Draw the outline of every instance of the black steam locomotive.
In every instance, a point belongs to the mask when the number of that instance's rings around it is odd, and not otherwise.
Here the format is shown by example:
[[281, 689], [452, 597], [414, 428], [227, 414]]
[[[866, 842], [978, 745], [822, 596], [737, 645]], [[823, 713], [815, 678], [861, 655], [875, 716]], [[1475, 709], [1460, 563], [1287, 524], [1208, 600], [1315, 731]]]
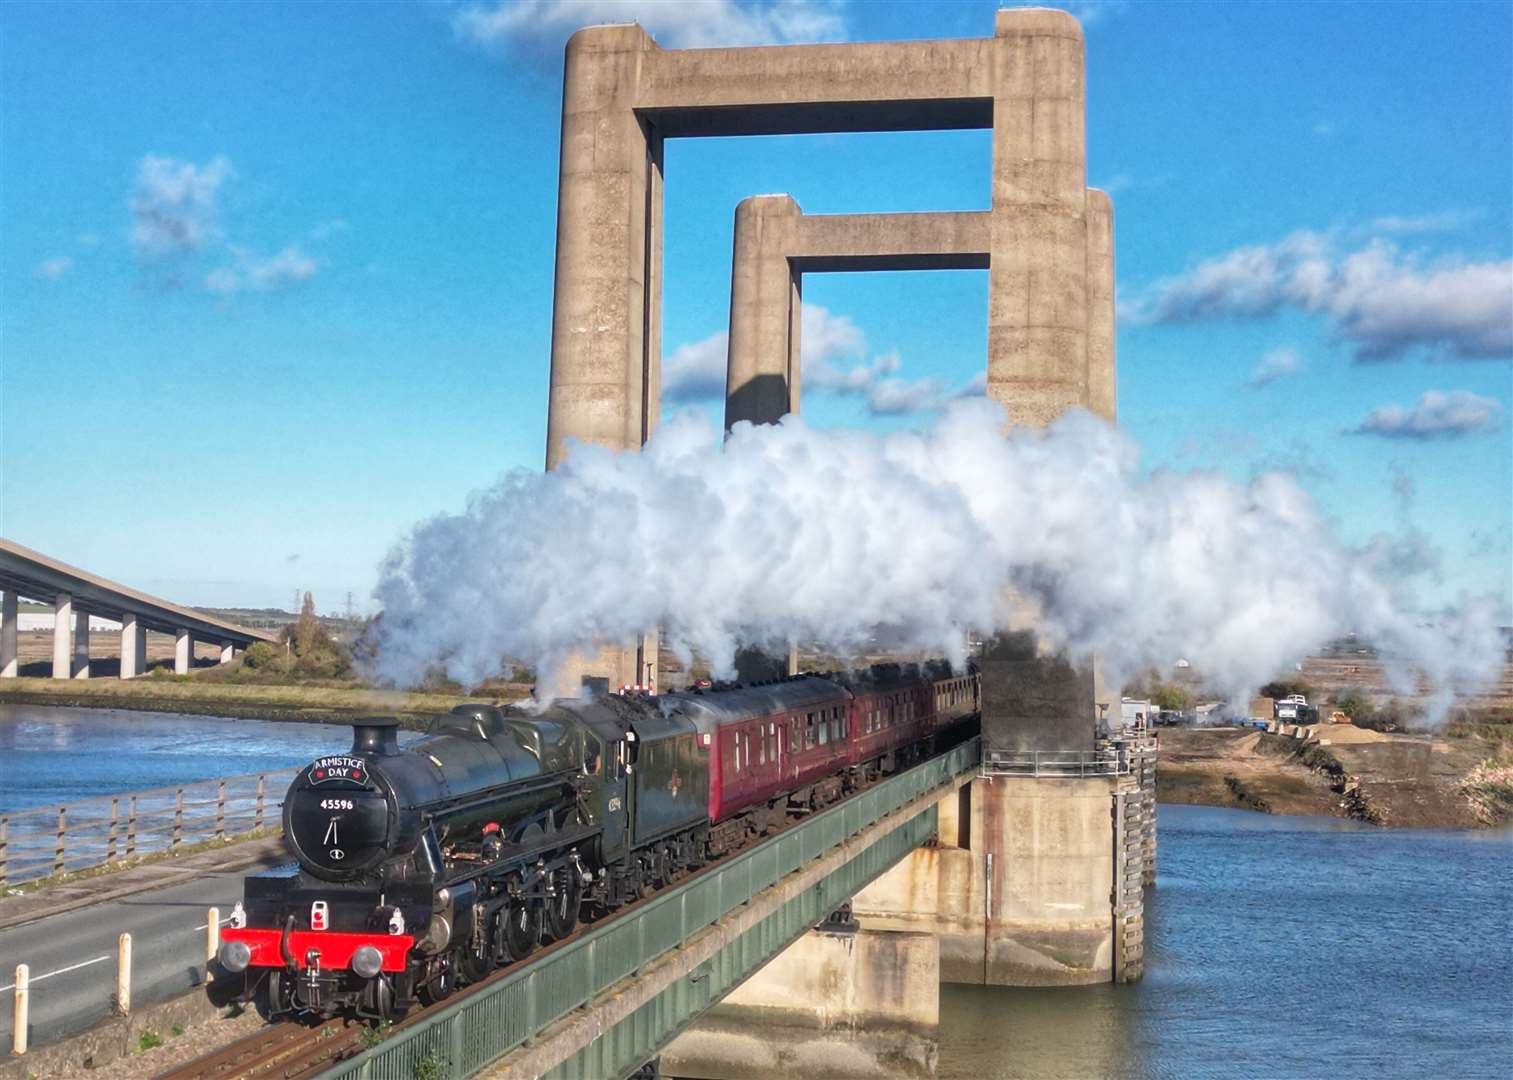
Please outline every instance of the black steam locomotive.
[[537, 715], [486, 706], [459, 706], [428, 736], [400, 749], [395, 719], [358, 720], [350, 752], [316, 759], [296, 777], [285, 799], [282, 825], [298, 864], [249, 879], [221, 939], [215, 992], [220, 999], [257, 1001], [269, 1015], [346, 1013], [380, 1020], [446, 997], [452, 990], [575, 930], [584, 904], [610, 911], [783, 824], [791, 812], [826, 805], [859, 785], [919, 759], [978, 712], [978, 678], [932, 665], [922, 668], [881, 667], [862, 672], [674, 694], [557, 701]]

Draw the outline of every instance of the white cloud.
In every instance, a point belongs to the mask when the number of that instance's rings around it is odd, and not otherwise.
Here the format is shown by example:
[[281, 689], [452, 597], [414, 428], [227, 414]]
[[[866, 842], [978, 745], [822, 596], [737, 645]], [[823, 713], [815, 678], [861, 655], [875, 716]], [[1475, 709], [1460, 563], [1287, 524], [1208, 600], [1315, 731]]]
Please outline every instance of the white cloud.
[[233, 173], [227, 159], [218, 156], [204, 165], [148, 154], [140, 164], [130, 204], [132, 218], [131, 243], [139, 254], [158, 257], [176, 256], [194, 252], [221, 236], [217, 203], [220, 187]]
[[1124, 318], [1143, 323], [1176, 323], [1225, 318], [1262, 318], [1289, 306], [1330, 319], [1338, 336], [1354, 343], [1357, 360], [1397, 358], [1420, 346], [1441, 357], [1471, 359], [1513, 356], [1513, 260], [1476, 263], [1447, 258], [1431, 264], [1381, 238], [1353, 251], [1342, 251], [1334, 235], [1303, 230], [1275, 244], [1242, 247], [1203, 262], [1184, 275], [1158, 282], [1143, 299], [1121, 307]]
[[1445, 392], [1429, 389], [1411, 408], [1389, 403], [1374, 409], [1351, 433], [1373, 434], [1385, 437], [1421, 440], [1460, 436], [1500, 428], [1504, 414], [1503, 406], [1496, 400], [1465, 391]]
[[1249, 382], [1252, 387], [1264, 386], [1286, 376], [1298, 373], [1302, 370], [1302, 360], [1295, 348], [1289, 347], [1279, 348], [1265, 354], [1252, 371]]
[[664, 400], [675, 403], [683, 403], [720, 398], [725, 393], [728, 349], [728, 334], [722, 331], [697, 342], [680, 346], [664, 359], [662, 366], [662, 395]]
[[[872, 416], [892, 416], [939, 411], [952, 399], [983, 394], [986, 376], [981, 376], [954, 392], [936, 378], [912, 380], [897, 376], [902, 364], [897, 352], [889, 352], [864, 361], [867, 347], [863, 331], [848, 316], [836, 314], [819, 305], [805, 303], [801, 315], [802, 389], [861, 399]], [[725, 393], [728, 356], [728, 334], [720, 332], [699, 341], [678, 347], [664, 360], [662, 386], [663, 399], [677, 403], [718, 399]]]
[[1407, 217], [1392, 215], [1377, 218], [1370, 225], [1372, 231], [1383, 234], [1414, 234], [1450, 231], [1462, 227], [1479, 215], [1464, 211], [1443, 211]]
[[497, 51], [513, 44], [557, 48], [580, 27], [600, 24], [638, 22], [665, 48], [690, 48], [846, 40], [842, 3], [828, 0], [594, 0], [517, 0], [510, 2], [468, 4], [453, 15], [453, 29], [459, 39]]
[[35, 276], [49, 280], [58, 280], [65, 276], [74, 266], [74, 260], [67, 256], [58, 256], [45, 260], [39, 264], [35, 271]]
[[303, 282], [314, 276], [319, 267], [317, 262], [293, 245], [265, 259], [259, 259], [244, 250], [238, 250], [238, 264], [234, 267], [221, 267], [209, 272], [204, 283], [207, 290], [224, 296], [248, 289], [268, 291]]

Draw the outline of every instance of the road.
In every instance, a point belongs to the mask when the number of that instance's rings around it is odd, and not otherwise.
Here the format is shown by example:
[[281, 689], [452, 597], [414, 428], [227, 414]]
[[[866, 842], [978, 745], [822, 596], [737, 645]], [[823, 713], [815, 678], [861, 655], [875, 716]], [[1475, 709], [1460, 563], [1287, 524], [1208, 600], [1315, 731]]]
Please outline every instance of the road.
[[134, 1008], [167, 999], [203, 983], [205, 976], [207, 908], [219, 906], [223, 923], [241, 894], [244, 874], [257, 871], [239, 870], [204, 877], [50, 916], [0, 933], [0, 1053], [8, 1052], [12, 1042], [15, 965], [29, 964], [31, 992], [29, 1038], [33, 1046], [82, 1031], [110, 1016], [116, 987], [118, 936], [123, 932], [132, 933], [132, 1002]]

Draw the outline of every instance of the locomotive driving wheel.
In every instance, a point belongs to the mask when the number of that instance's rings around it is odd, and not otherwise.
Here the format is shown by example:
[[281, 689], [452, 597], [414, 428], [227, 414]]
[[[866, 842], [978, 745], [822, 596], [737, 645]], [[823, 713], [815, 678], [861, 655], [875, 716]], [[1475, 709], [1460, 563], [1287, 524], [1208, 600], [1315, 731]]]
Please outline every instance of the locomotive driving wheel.
[[504, 929], [504, 943], [511, 959], [522, 959], [530, 954], [539, 942], [542, 928], [542, 916], [540, 908], [531, 901], [517, 898], [511, 901], [505, 914]]
[[418, 995], [425, 1004], [434, 1005], [450, 996], [457, 987], [457, 959], [452, 953], [444, 953], [431, 959], [428, 963], [426, 974], [418, 989]]
[[582, 887], [580, 877], [572, 867], [565, 867], [554, 876], [554, 891], [546, 906], [545, 915], [546, 932], [552, 940], [561, 940], [573, 932], [577, 925], [582, 897]]
[[476, 931], [472, 941], [458, 952], [462, 977], [468, 983], [476, 982], [484, 978], [493, 969], [495, 961], [495, 949], [493, 939], [496, 928], [496, 919], [487, 919]]

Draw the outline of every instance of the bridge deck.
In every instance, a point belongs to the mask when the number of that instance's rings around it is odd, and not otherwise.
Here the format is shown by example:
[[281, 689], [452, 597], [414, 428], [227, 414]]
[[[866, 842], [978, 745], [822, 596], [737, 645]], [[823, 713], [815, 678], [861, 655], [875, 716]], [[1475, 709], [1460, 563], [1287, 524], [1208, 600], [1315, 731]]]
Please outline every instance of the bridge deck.
[[322, 1074], [326, 1079], [397, 1080], [423, 1074], [451, 1080], [480, 1073], [493, 1077], [609, 1078], [629, 1076], [679, 1032], [833, 910], [928, 839], [936, 829], [935, 803], [977, 773], [980, 744], [975, 738], [943, 755], [879, 784], [706, 871], [527, 964]]
[[248, 628], [131, 588], [0, 537], [0, 588], [27, 597], [51, 603], [61, 592], [73, 596], [74, 610], [119, 621], [127, 614], [136, 615], [146, 629], [171, 634], [187, 628], [198, 640], [233, 643], [241, 648], [257, 641], [277, 642], [277, 635], [264, 631]]

